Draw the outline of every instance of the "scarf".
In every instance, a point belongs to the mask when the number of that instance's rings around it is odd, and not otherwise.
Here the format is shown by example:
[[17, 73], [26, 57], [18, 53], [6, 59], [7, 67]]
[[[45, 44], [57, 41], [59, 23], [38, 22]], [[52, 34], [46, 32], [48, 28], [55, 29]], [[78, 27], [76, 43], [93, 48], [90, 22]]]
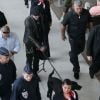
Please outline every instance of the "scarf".
[[72, 100], [72, 98], [76, 99], [76, 95], [74, 91], [72, 91], [69, 93], [69, 98], [68, 96], [64, 98], [66, 99], [64, 100]]

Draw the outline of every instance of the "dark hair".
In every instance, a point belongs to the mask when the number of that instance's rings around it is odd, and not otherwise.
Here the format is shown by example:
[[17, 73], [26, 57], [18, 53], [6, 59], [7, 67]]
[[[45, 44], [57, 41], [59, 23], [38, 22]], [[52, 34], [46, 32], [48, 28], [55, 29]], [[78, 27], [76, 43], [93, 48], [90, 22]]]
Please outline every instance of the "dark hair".
[[66, 85], [64, 84], [68, 85], [72, 85], [72, 81], [69, 79], [64, 79], [62, 83], [62, 85]]

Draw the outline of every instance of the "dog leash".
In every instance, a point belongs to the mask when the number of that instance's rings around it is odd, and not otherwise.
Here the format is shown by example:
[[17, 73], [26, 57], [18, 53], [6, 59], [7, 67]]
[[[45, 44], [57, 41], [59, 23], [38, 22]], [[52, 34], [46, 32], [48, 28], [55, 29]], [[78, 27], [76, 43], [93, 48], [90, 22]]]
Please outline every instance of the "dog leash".
[[[54, 70], [60, 79], [62, 80], [62, 79], [59, 73], [58, 72], [55, 68], [53, 64], [52, 64], [50, 59], [43, 53], [44, 57], [47, 58], [47, 59], [51, 66]], [[40, 46], [30, 35], [29, 38], [31, 41], [31, 42], [35, 44], [37, 48], [40, 48]]]

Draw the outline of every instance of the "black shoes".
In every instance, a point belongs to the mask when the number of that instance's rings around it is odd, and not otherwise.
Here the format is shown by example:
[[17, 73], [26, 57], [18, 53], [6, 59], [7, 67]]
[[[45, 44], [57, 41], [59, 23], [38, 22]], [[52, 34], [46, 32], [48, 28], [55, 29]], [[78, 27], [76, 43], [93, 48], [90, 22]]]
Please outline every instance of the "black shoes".
[[78, 80], [79, 78], [79, 72], [74, 72], [74, 78]]

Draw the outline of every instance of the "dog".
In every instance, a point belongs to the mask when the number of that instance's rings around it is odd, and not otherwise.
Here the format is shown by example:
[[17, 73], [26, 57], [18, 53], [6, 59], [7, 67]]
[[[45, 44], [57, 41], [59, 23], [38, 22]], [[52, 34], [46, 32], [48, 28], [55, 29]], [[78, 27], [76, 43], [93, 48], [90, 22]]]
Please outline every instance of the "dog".
[[[47, 96], [50, 100], [52, 100], [52, 93], [54, 90], [55, 94], [60, 94], [62, 91], [62, 80], [58, 79], [60, 78], [52, 77], [53, 73], [54, 75], [54, 69], [49, 75], [48, 77], [47, 86], [48, 87]], [[72, 82], [72, 90], [81, 90], [82, 86], [80, 86], [77, 82], [73, 81]]]

